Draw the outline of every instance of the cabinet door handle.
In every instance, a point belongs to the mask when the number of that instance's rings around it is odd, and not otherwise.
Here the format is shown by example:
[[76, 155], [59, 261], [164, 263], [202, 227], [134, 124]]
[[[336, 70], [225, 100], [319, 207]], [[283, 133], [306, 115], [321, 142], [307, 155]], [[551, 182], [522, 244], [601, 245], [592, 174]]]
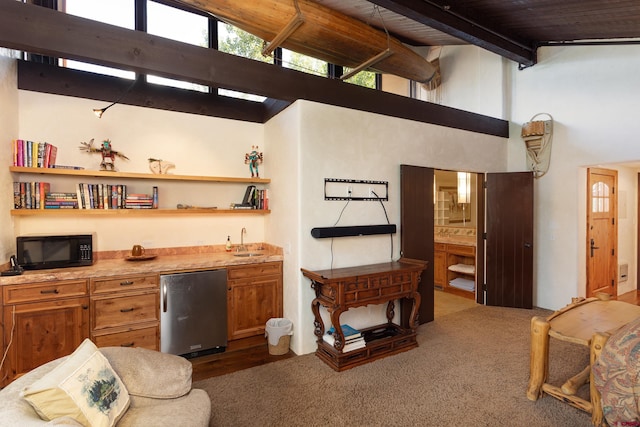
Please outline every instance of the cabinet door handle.
[[128, 308], [124, 309], [119, 310], [123, 313], [127, 312], [131, 312], [135, 309], [133, 308]]
[[57, 294], [59, 293], [58, 289], [51, 289], [49, 290], [41, 290], [40, 293], [43, 294]]
[[128, 281], [124, 281], [120, 282], [120, 286], [128, 286], [133, 284], [135, 282], [131, 281], [127, 280]]
[[134, 346], [134, 342], [129, 342], [131, 343], [124, 343], [119, 346], [123, 347], [132, 347]]

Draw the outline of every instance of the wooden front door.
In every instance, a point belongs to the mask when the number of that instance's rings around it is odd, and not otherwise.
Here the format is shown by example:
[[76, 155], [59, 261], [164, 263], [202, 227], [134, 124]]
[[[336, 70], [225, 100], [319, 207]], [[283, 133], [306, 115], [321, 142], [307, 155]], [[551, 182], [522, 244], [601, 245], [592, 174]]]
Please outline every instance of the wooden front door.
[[533, 175], [530, 171], [516, 173], [495, 173], [487, 174], [486, 195], [486, 263], [485, 280], [487, 305], [521, 308], [532, 308], [533, 304]]
[[[428, 266], [422, 273], [418, 289], [421, 296], [418, 322], [421, 324], [432, 321], [434, 317], [434, 198], [433, 190], [434, 180], [434, 169], [415, 166], [401, 165], [401, 256], [408, 258], [423, 260], [428, 262]], [[403, 318], [410, 311], [403, 302]]]
[[587, 174], [587, 240], [586, 244], [587, 252], [587, 279], [586, 296], [591, 297], [600, 291], [612, 295], [616, 295], [617, 275], [617, 196], [616, 192], [617, 180], [617, 171], [597, 168], [589, 168]]

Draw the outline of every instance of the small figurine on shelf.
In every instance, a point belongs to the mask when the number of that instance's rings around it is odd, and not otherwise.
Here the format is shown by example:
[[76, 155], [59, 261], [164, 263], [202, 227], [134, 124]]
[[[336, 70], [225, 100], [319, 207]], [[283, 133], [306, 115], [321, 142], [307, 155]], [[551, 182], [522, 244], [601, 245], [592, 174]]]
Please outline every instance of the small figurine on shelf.
[[94, 138], [92, 138], [89, 143], [81, 142], [80, 150], [90, 153], [100, 153], [102, 157], [102, 160], [100, 164], [100, 170], [108, 170], [115, 171], [114, 161], [116, 156], [125, 160], [129, 160], [129, 158], [123, 154], [119, 152], [112, 149], [110, 140], [104, 140], [100, 148], [93, 147]]
[[245, 153], [245, 164], [249, 164], [250, 171], [251, 173], [251, 177], [255, 177], [259, 178], [258, 165], [263, 162], [263, 153], [258, 151], [258, 145], [252, 147], [251, 153]]
[[149, 158], [149, 167], [153, 174], [167, 174], [169, 169], [175, 168], [175, 164], [168, 161], [165, 161], [161, 159]]

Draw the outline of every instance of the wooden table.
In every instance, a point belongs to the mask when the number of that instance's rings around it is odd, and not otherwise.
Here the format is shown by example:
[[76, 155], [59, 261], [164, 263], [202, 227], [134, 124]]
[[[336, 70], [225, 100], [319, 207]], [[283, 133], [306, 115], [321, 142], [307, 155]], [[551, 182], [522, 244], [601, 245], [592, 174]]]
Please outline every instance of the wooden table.
[[[592, 423], [598, 426], [603, 425], [603, 417], [599, 394], [594, 385], [591, 367], [599, 355], [610, 334], [640, 316], [640, 306], [623, 302], [610, 300], [603, 296], [599, 298], [576, 299], [573, 303], [545, 318], [534, 316], [531, 321], [530, 377], [526, 397], [534, 401], [546, 393], [592, 415]], [[549, 370], [549, 337], [590, 347], [590, 364], [585, 369], [568, 380], [560, 388], [546, 382]], [[589, 380], [590, 384], [590, 402], [575, 395], [578, 389]]]
[[[405, 351], [418, 346], [416, 336], [417, 319], [420, 296], [417, 290], [421, 274], [428, 264], [424, 261], [404, 259], [392, 262], [336, 269], [317, 271], [301, 270], [304, 276], [311, 280], [311, 285], [317, 296], [312, 302], [312, 310], [314, 314], [314, 334], [318, 337], [316, 355], [335, 370], [340, 371], [383, 357]], [[387, 302], [387, 323], [360, 330], [366, 340], [366, 347], [343, 353], [344, 337], [340, 324], [340, 315], [351, 308]], [[405, 298], [412, 300], [411, 312], [404, 324], [398, 326], [392, 322], [395, 312], [394, 300]], [[323, 340], [325, 329], [320, 313], [320, 306], [325, 307], [330, 315], [331, 321], [335, 329], [335, 342], [333, 346]]]

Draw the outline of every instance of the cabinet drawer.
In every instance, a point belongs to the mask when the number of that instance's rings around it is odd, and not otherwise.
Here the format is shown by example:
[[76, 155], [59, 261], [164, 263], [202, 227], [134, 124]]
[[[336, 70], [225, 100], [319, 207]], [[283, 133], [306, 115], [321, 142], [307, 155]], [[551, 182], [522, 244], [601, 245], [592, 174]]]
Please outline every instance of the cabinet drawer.
[[97, 347], [103, 347], [114, 346], [125, 347], [140, 347], [155, 350], [159, 350], [158, 346], [159, 328], [158, 326], [152, 326], [115, 333], [108, 333], [101, 335], [94, 335], [93, 340]]
[[437, 251], [446, 251], [446, 244], [442, 243], [434, 243], [434, 250]]
[[55, 281], [44, 283], [3, 286], [3, 297], [5, 305], [28, 302], [59, 299], [63, 298], [84, 296], [88, 295], [88, 289], [87, 280], [72, 280], [68, 281]]
[[99, 279], [91, 279], [91, 294], [108, 293], [153, 288], [159, 288], [159, 282], [158, 275], [142, 275], [140, 276], [124, 276]]
[[258, 277], [266, 275], [280, 274], [282, 265], [280, 262], [274, 262], [270, 263], [263, 263], [244, 266], [238, 266], [228, 267], [227, 272], [228, 278], [229, 280], [236, 279], [240, 279], [248, 277]]
[[475, 254], [475, 247], [473, 246], [453, 245], [449, 244], [446, 250], [450, 253], [462, 255], [467, 255], [474, 256]]
[[159, 292], [97, 299], [92, 299], [91, 304], [92, 328], [93, 330], [151, 321], [158, 321], [159, 311]]

